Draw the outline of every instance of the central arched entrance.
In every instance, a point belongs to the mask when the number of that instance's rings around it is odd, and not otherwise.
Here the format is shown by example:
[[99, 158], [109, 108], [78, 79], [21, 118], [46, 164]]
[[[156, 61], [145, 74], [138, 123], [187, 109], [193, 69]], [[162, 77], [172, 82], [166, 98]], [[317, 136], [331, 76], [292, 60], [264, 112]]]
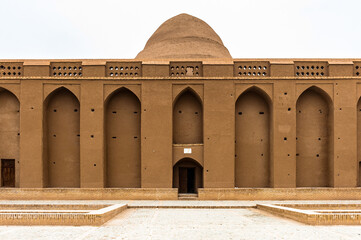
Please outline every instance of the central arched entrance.
[[173, 170], [173, 188], [178, 188], [178, 192], [181, 193], [196, 193], [198, 192], [198, 188], [202, 188], [203, 186], [203, 167], [198, 163], [194, 160], [190, 158], [184, 158], [179, 161], [174, 165]]

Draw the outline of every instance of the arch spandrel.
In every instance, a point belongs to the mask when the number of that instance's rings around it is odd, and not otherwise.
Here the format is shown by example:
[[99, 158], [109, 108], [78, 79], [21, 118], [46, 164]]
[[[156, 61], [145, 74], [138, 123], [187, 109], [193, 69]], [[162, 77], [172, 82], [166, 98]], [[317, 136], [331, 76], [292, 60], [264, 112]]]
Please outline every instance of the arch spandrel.
[[[174, 166], [179, 162], [186, 158], [190, 158], [191, 159], [198, 164], [200, 165], [198, 166], [205, 167], [203, 166], [204, 164], [201, 158], [190, 156], [192, 157], [179, 156], [179, 157], [173, 160], [173, 166]], [[200, 144], [201, 150], [203, 146], [203, 145]], [[187, 147], [189, 147], [188, 145]]]
[[173, 85], [173, 106], [179, 96], [181, 96], [183, 92], [188, 91], [190, 91], [198, 97], [201, 102], [203, 102], [204, 95], [203, 92], [203, 85], [197, 84], [182, 85]]
[[254, 91], [258, 93], [271, 105], [273, 101], [273, 84], [236, 84], [235, 89], [235, 102], [237, 101], [242, 94], [247, 92], [250, 91]]
[[7, 91], [14, 95], [20, 103], [20, 86], [17, 84], [0, 84], [0, 92], [3, 91]]
[[141, 100], [141, 86], [137, 84], [126, 84], [124, 85], [104, 85], [104, 103], [106, 104], [113, 94], [119, 91], [124, 88], [124, 89], [128, 90], [134, 94], [138, 99], [140, 102]]
[[64, 85], [45, 84], [44, 83], [43, 99], [45, 103], [51, 95], [56, 92], [64, 88], [65, 89], [72, 93], [77, 99], [80, 103], [80, 87], [78, 84], [72, 85], [64, 84], [66, 85]]
[[313, 90], [321, 94], [327, 100], [329, 104], [332, 104], [333, 100], [334, 87], [333, 84], [297, 84], [296, 87], [296, 102], [303, 93], [309, 89]]

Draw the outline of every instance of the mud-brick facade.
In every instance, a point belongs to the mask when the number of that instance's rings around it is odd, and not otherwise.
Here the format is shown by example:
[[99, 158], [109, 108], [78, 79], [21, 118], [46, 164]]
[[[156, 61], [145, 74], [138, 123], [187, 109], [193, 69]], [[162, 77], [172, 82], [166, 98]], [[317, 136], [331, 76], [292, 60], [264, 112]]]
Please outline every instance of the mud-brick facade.
[[135, 59], [71, 60], [0, 60], [0, 135], [1, 183], [3, 187], [38, 188], [178, 188], [180, 192], [197, 192], [197, 188], [285, 188], [308, 187], [360, 187], [361, 159], [361, 59], [242, 59], [232, 58], [216, 33], [204, 22], [188, 15], [180, 15], [165, 22], [150, 38], [145, 48]]

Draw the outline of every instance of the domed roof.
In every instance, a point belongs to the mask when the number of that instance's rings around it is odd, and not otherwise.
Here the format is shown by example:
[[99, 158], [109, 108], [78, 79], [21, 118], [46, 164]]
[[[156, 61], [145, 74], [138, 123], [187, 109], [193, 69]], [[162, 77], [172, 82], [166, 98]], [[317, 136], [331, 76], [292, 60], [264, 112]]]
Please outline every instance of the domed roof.
[[136, 59], [174, 59], [197, 58], [220, 58], [227, 59], [232, 58], [229, 52], [216, 32], [205, 22], [197, 18], [187, 14], [180, 14], [164, 22], [152, 35], [147, 42], [144, 49], [137, 55]]

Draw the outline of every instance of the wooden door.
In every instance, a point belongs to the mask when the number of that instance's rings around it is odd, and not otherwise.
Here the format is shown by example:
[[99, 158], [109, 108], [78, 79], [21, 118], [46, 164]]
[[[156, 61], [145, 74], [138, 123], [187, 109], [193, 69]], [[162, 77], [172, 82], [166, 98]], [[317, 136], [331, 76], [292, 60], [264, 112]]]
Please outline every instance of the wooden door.
[[15, 160], [13, 159], [2, 159], [1, 162], [1, 173], [2, 187], [15, 187]]
[[179, 169], [179, 193], [187, 193], [187, 168], [181, 167]]
[[196, 193], [195, 184], [195, 169], [194, 167], [192, 168], [187, 168], [187, 193]]

